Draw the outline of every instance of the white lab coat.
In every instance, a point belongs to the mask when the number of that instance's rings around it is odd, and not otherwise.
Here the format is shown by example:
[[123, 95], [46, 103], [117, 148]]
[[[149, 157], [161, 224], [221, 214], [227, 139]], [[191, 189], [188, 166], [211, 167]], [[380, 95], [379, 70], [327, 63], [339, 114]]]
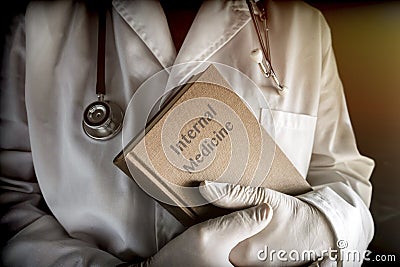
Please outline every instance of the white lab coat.
[[[173, 217], [143, 192], [136, 184], [113, 165], [112, 160], [121, 149], [121, 134], [107, 142], [92, 141], [82, 132], [81, 121], [84, 108], [95, 99], [97, 31], [97, 16], [87, 12], [83, 3], [33, 1], [28, 7], [25, 18], [17, 23], [6, 54], [1, 101], [1, 172], [2, 190], [1, 203], [4, 210], [1, 221], [9, 239], [2, 252], [3, 263], [8, 266], [88, 265], [111, 266], [123, 262], [151, 256], [183, 228]], [[255, 63], [249, 59], [249, 52], [259, 45], [245, 2], [206, 1], [201, 8], [180, 51], [176, 53], [162, 8], [157, 1], [114, 1], [107, 23], [106, 85], [108, 98], [125, 108], [136, 89], [155, 72], [174, 64], [191, 61], [213, 61], [228, 65], [245, 73], [261, 88], [271, 107], [276, 125], [276, 141], [302, 174], [317, 189], [301, 198], [320, 209], [328, 218], [338, 239], [346, 240], [351, 248], [365, 250], [373, 235], [373, 222], [368, 209], [371, 196], [371, 185], [368, 180], [374, 166], [373, 160], [360, 155], [357, 149], [332, 48], [329, 27], [320, 12], [301, 2], [271, 2], [269, 11], [270, 41], [274, 69], [289, 91], [285, 96], [280, 96], [273, 87], [271, 80], [264, 78]], [[50, 210], [41, 209], [44, 200]], [[283, 237], [282, 242], [291, 242]]]

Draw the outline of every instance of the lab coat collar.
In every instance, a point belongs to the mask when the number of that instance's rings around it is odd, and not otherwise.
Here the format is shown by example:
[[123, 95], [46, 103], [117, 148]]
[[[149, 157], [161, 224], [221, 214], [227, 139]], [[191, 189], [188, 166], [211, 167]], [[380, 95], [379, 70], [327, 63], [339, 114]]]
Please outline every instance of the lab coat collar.
[[194, 61], [206, 61], [238, 33], [250, 19], [250, 16], [245, 1], [205, 1], [202, 5], [192, 25], [180, 50], [177, 56], [166, 18], [162, 8], [158, 1], [128, 1], [114, 0], [113, 5], [119, 14], [138, 35], [152, 52], [164, 68], [168, 67], [175, 64]]
[[193, 61], [206, 61], [236, 35], [250, 19], [247, 7], [243, 6], [244, 1], [205, 1], [201, 7], [190, 29], [175, 61], [176, 64]]
[[131, 1], [115, 0], [112, 3], [115, 9], [126, 22], [136, 33], [146, 45], [164, 68], [172, 65], [176, 57], [176, 52], [168, 26], [168, 23], [161, 5], [158, 1], [148, 0]]

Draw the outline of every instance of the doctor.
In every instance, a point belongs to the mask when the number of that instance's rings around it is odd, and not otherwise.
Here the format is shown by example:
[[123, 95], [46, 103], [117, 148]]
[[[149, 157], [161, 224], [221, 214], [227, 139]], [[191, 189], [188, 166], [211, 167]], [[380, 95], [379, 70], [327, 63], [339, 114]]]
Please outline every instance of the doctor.
[[[234, 209], [245, 208], [222, 217], [184, 229], [173, 217], [114, 166], [112, 160], [121, 149], [121, 134], [103, 143], [89, 138], [82, 130], [82, 114], [86, 106], [95, 100], [97, 41], [97, 14], [84, 2], [31, 2], [24, 15], [15, 20], [12, 36], [8, 39], [1, 91], [1, 226], [7, 239], [0, 258], [5, 266], [113, 266], [121, 264], [134, 264], [146, 266], [199, 266], [274, 265], [310, 263], [309, 259], [264, 258], [267, 250], [302, 251], [311, 250], [324, 257], [323, 250], [342, 248], [364, 252], [373, 236], [373, 222], [368, 208], [371, 196], [371, 185], [368, 180], [374, 166], [373, 161], [359, 154], [347, 110], [342, 85], [338, 75], [328, 26], [320, 12], [301, 2], [268, 2], [270, 48], [274, 70], [289, 90], [284, 96], [278, 94], [270, 79], [266, 79], [249, 56], [250, 51], [259, 46], [246, 3], [242, 1], [206, 1], [182, 18], [183, 33], [176, 32], [179, 11], [156, 1], [121, 1], [115, 0], [109, 10], [106, 26], [106, 77], [107, 97], [124, 109], [137, 88], [153, 74], [174, 64], [193, 61], [210, 61], [223, 63], [239, 70], [251, 78], [262, 90], [270, 104], [276, 125], [276, 141], [301, 173], [314, 187], [313, 191], [295, 198], [263, 188], [246, 188], [225, 184], [208, 183], [201, 193], [207, 198], [220, 197], [216, 205]], [[320, 263], [359, 266], [362, 262], [355, 260], [332, 261], [325, 257]]]

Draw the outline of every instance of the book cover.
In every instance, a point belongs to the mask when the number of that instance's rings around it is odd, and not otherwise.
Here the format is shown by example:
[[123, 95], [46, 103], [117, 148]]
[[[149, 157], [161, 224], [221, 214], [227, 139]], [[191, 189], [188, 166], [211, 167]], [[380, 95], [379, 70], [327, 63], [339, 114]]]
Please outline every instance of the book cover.
[[141, 135], [134, 138], [114, 160], [115, 165], [136, 181], [141, 188], [169, 211], [183, 224], [187, 226], [230, 212], [216, 207], [206, 201], [200, 194], [198, 188], [200, 182], [206, 180], [265, 187], [291, 195], [298, 195], [311, 190], [309, 185], [258, 121], [244, 100], [238, 96], [214, 66], [210, 65], [205, 71], [195, 76], [175, 93], [148, 124]]

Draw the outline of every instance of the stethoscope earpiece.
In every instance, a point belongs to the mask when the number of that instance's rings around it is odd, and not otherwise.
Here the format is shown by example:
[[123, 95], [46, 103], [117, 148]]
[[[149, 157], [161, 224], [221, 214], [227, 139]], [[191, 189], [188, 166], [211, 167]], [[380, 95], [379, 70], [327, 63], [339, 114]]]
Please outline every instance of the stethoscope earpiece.
[[[267, 20], [267, 16], [264, 6], [260, 10], [254, 0], [246, 0], [250, 13], [259, 41], [261, 48], [254, 49], [250, 54], [251, 59], [257, 63], [261, 71], [266, 78], [272, 78], [276, 89], [279, 94], [282, 95], [286, 94], [288, 88], [280, 82], [276, 74], [273, 69], [271, 61], [268, 33]], [[260, 27], [258, 24], [256, 16], [260, 18], [263, 24], [265, 39], [265, 43], [264, 41]]]
[[[277, 90], [280, 95], [285, 95], [287, 91], [287, 87], [285, 85], [281, 84], [268, 60], [264, 60], [264, 57], [262, 52], [259, 48], [251, 51], [250, 56], [251, 59], [257, 63], [259, 67], [261, 72], [263, 73], [266, 78], [272, 78], [273, 81]], [[263, 63], [265, 62], [266, 64]]]
[[122, 127], [123, 113], [120, 107], [112, 102], [108, 102], [99, 100], [92, 103], [88, 105], [84, 112], [83, 116], [83, 120], [82, 124], [84, 132], [90, 137], [96, 140], [106, 140], [110, 139], [119, 133]]

